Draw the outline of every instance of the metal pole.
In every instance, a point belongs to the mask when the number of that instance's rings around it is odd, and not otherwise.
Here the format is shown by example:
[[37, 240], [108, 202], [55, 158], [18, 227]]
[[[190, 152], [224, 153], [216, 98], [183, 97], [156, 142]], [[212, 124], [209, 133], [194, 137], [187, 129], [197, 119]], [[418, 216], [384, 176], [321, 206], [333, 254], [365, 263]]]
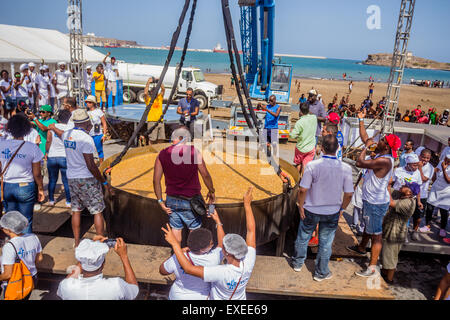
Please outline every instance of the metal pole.
[[69, 29], [70, 37], [70, 62], [69, 67], [72, 74], [70, 95], [76, 98], [78, 106], [84, 108], [84, 91], [83, 86], [84, 72], [85, 68], [83, 58], [82, 26], [82, 0], [68, 0], [68, 21], [67, 25]]

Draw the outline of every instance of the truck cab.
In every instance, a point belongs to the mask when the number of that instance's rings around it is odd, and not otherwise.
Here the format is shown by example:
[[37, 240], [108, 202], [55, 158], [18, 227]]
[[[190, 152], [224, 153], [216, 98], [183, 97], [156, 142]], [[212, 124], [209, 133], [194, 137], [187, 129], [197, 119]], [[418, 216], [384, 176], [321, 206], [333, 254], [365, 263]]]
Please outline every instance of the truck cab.
[[194, 90], [194, 98], [198, 100], [200, 104], [200, 109], [206, 108], [211, 100], [217, 99], [222, 93], [222, 86], [218, 86], [210, 82], [206, 81], [203, 73], [201, 69], [197, 68], [183, 68], [182, 70], [180, 79], [178, 85], [178, 92], [180, 96], [186, 96], [186, 89], [190, 87]]

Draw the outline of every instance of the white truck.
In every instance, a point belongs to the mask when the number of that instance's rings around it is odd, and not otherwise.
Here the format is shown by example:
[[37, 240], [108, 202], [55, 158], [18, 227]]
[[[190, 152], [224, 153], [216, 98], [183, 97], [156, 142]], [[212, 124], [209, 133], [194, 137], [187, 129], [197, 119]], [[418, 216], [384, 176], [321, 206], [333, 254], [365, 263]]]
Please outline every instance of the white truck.
[[[145, 103], [144, 98], [144, 89], [148, 79], [152, 76], [158, 80], [164, 67], [158, 65], [136, 64], [119, 61], [118, 66], [119, 75], [123, 81], [123, 97], [124, 103], [131, 103], [135, 101], [139, 103]], [[186, 96], [186, 88], [191, 87], [194, 93], [194, 98], [198, 100], [200, 104], [200, 109], [206, 108], [211, 101], [219, 98], [223, 90], [223, 85], [219, 86], [210, 82], [205, 81], [203, 73], [201, 69], [193, 67], [183, 67], [181, 73], [178, 85], [175, 89], [174, 99], [179, 99]], [[169, 67], [164, 78], [164, 85], [166, 89], [164, 99], [168, 99], [175, 81], [176, 67]]]

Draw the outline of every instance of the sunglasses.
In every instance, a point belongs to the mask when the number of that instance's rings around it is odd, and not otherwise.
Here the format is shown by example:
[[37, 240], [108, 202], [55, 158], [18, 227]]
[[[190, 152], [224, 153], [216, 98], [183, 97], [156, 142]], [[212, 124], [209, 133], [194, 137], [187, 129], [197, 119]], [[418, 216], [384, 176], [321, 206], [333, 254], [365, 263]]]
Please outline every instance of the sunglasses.
[[39, 113], [47, 113], [47, 111], [39, 111]]

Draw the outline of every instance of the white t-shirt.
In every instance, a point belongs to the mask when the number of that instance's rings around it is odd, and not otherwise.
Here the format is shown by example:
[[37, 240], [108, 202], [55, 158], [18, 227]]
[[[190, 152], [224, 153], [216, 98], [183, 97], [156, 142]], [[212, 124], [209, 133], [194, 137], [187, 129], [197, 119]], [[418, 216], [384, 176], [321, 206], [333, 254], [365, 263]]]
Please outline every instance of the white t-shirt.
[[77, 278], [67, 278], [61, 281], [58, 287], [57, 294], [62, 300], [131, 300], [135, 299], [139, 292], [139, 287], [136, 285], [128, 283], [121, 278], [117, 277], [113, 278], [103, 278], [103, 274], [99, 274], [99, 275], [87, 278], [84, 278], [82, 274]]
[[[1, 79], [0, 82], [0, 86], [5, 88], [5, 89], [9, 87], [10, 85], [9, 79], [10, 80], [9, 78], [8, 81], [3, 80], [5, 79]], [[10, 96], [12, 93], [13, 86], [11, 86], [11, 88], [5, 93], [3, 93], [3, 90], [0, 90], [2, 93], [3, 97]]]
[[85, 71], [84, 72], [84, 85], [86, 90], [91, 90], [91, 87], [93, 79], [93, 73], [89, 74]]
[[[49, 150], [48, 155], [49, 159], [51, 157], [66, 157], [66, 153], [63, 140], [57, 135], [52, 131], [51, 130], [52, 136], [52, 141]], [[66, 129], [67, 125], [60, 123], [54, 125], [56, 128], [65, 131]]]
[[231, 300], [246, 300], [245, 288], [249, 280], [256, 261], [256, 249], [249, 246], [247, 254], [241, 262], [239, 267], [230, 264], [204, 267], [204, 281], [212, 283], [210, 294], [210, 300], [229, 300], [239, 281], [239, 284]]
[[51, 98], [55, 98], [56, 96], [56, 90], [54, 84], [53, 86], [52, 75], [50, 73], [46, 73], [46, 75], [49, 79], [50, 89], [50, 96]]
[[71, 76], [71, 72], [67, 70], [62, 71], [60, 70], [56, 70], [54, 74], [54, 75], [56, 79], [58, 88], [61, 88], [63, 90], [68, 90], [68, 80]]
[[[38, 163], [43, 159], [44, 155], [36, 144], [26, 141], [10, 164], [4, 176], [4, 181], [10, 183], [28, 183], [34, 181], [32, 170], [32, 163]], [[22, 143], [22, 140], [11, 140], [7, 139], [7, 140], [0, 141], [0, 157], [2, 168], [4, 168], [13, 154]]]
[[[450, 184], [446, 181], [442, 171], [442, 160], [436, 168], [438, 168], [438, 172], [436, 174], [436, 179], [431, 188], [428, 198], [427, 202], [431, 204], [436, 207], [441, 208], [445, 210], [450, 210]], [[446, 169], [447, 175], [450, 175], [450, 165]]]
[[[30, 233], [10, 239], [9, 241], [12, 242], [17, 251], [17, 253], [29, 270], [32, 275], [36, 275], [37, 271], [35, 264], [35, 260], [38, 253], [42, 251], [41, 243], [38, 238], [35, 234]], [[1, 268], [2, 274], [4, 271], [4, 265], [13, 265], [16, 260], [16, 252], [11, 244], [5, 243], [2, 249], [1, 264]]]
[[[353, 193], [354, 190], [352, 178], [352, 170], [349, 165], [340, 161], [335, 157], [324, 156], [320, 159], [311, 161], [306, 165], [304, 173], [299, 186], [308, 189], [304, 205], [305, 209], [315, 214], [328, 215], [338, 213], [342, 203], [342, 193]], [[322, 193], [326, 189], [326, 196]]]
[[446, 155], [450, 153], [450, 146], [446, 146], [442, 151], [440, 157], [440, 161], [442, 161], [446, 156]]
[[424, 176], [429, 179], [427, 181], [422, 183], [420, 190], [421, 199], [422, 198], [428, 198], [429, 187], [434, 171], [434, 167], [429, 163], [426, 164], [426, 165], [422, 167], [422, 171]]
[[399, 167], [395, 169], [393, 179], [394, 182], [393, 189], [398, 191], [401, 187], [407, 183], [411, 183], [414, 182], [418, 184], [420, 186], [422, 185], [422, 181], [421, 176], [419, 170], [413, 171], [415, 172], [408, 171], [407, 172], [406, 167]]
[[48, 76], [43, 76], [40, 74], [36, 77], [35, 82], [35, 84], [38, 85], [39, 93], [39, 94], [43, 96], [48, 97], [48, 87], [50, 84], [50, 80]]
[[92, 173], [88, 170], [86, 162], [84, 158], [83, 154], [94, 154], [96, 150], [94, 142], [91, 136], [90, 136], [85, 132], [79, 129], [69, 129], [63, 133], [62, 140], [63, 140], [66, 152], [67, 170], [67, 178], [72, 179], [87, 178], [91, 178], [93, 177]]
[[23, 80], [22, 84], [17, 87], [16, 93], [16, 97], [18, 97], [27, 98], [28, 96], [29, 89], [29, 85], [26, 83], [28, 79], [31, 79], [27, 76], [24, 76], [22, 73], [21, 77], [21, 81], [23, 78]]
[[103, 134], [103, 129], [101, 119], [104, 115], [104, 113], [101, 109], [97, 108], [92, 111], [88, 111], [89, 116], [93, 126], [89, 134], [90, 136], [94, 136]]
[[425, 147], [423, 146], [418, 147], [414, 152], [416, 153], [416, 155], [420, 156], [420, 155], [423, 149], [424, 151]]
[[383, 155], [375, 158], [381, 157], [385, 157], [391, 160], [391, 170], [384, 177], [380, 178], [377, 177], [372, 169], [367, 169], [364, 175], [364, 179], [362, 191], [362, 199], [374, 205], [390, 203], [390, 196], [387, 188], [390, 180], [393, 174], [394, 160], [391, 156]]
[[8, 133], [7, 135], [5, 128], [6, 130], [6, 125], [8, 121], [7, 119], [0, 115], [0, 140], [4, 140], [8, 138]]
[[[170, 290], [169, 295], [169, 300], [206, 300], [210, 294], [211, 284], [208, 282], [204, 282], [202, 279], [185, 273], [181, 267], [175, 255], [172, 255], [164, 264], [164, 268], [167, 272], [175, 274], [176, 278]], [[207, 254], [199, 255], [189, 252], [189, 255], [194, 265], [207, 267], [208, 266], [214, 266], [219, 265], [223, 257], [221, 248], [216, 248]], [[184, 255], [189, 259], [187, 254]]]
[[117, 63], [113, 65], [111, 63], [107, 63], [105, 66], [105, 71], [106, 79], [109, 81], [116, 81], [117, 79], [117, 75], [115, 71], [115, 70], [119, 70], [118, 69]]
[[39, 136], [39, 134], [37, 130], [33, 128], [31, 128], [31, 131], [25, 136], [24, 137], [24, 141], [27, 141], [35, 144], [38, 142], [36, 142]]

